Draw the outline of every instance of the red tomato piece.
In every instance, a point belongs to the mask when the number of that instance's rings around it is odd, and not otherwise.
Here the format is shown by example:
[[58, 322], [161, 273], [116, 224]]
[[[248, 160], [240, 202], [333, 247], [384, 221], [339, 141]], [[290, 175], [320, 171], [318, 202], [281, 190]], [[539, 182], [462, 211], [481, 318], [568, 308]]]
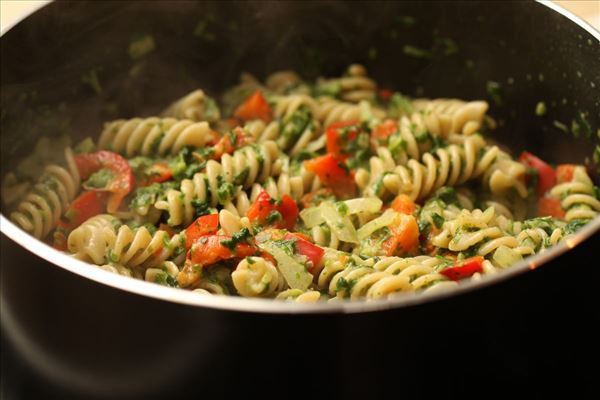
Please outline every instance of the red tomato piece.
[[483, 272], [482, 265], [484, 259], [480, 256], [476, 256], [463, 260], [460, 264], [441, 270], [439, 273], [454, 281], [460, 280], [471, 276], [477, 272]]
[[537, 157], [532, 154], [528, 152], [523, 152], [519, 158], [519, 161], [528, 167], [532, 168], [536, 170], [538, 174], [538, 181], [536, 190], [537, 190], [538, 195], [542, 195], [556, 184], [556, 174], [553, 168], [549, 165]]
[[280, 201], [272, 199], [268, 193], [263, 190], [257, 197], [255, 201], [248, 210], [246, 214], [250, 221], [260, 223], [258, 224], [272, 226], [279, 229], [293, 229], [299, 214], [298, 208], [294, 200], [288, 195], [283, 195]]
[[414, 216], [405, 214], [399, 214], [399, 216], [389, 227], [392, 235], [382, 244], [382, 248], [387, 256], [393, 256], [399, 254], [414, 254], [418, 248], [419, 240], [419, 230], [418, 225]]
[[172, 178], [173, 174], [171, 170], [166, 163], [158, 163], [151, 166], [144, 171], [144, 176], [137, 185], [141, 187], [148, 186], [154, 183], [159, 183], [164, 182]]
[[234, 113], [234, 117], [246, 121], [257, 119], [260, 119], [267, 123], [272, 120], [272, 110], [267, 101], [259, 89], [252, 94], [239, 106], [237, 108]]
[[398, 126], [396, 120], [388, 119], [374, 128], [371, 133], [372, 138], [377, 139], [383, 139], [388, 137], [394, 133], [398, 130]]
[[557, 179], [558, 183], [562, 183], [569, 182], [573, 179], [573, 176], [576, 165], [572, 164], [562, 164], [557, 166], [556, 171]]
[[377, 93], [379, 97], [382, 101], [386, 102], [390, 99], [394, 92], [390, 89], [386, 88], [382, 88], [378, 90]]
[[332, 154], [328, 154], [309, 160], [304, 161], [304, 165], [307, 170], [316, 174], [324, 185], [331, 188], [336, 196], [343, 198], [350, 198], [355, 196], [357, 189], [354, 179], [354, 172], [348, 169], [343, 160]]
[[288, 240], [292, 238], [296, 240], [295, 246], [297, 253], [302, 255], [306, 257], [310, 260], [312, 265], [307, 269], [311, 274], [319, 266], [322, 260], [324, 253], [324, 249], [314, 244], [309, 240], [307, 236], [296, 232], [291, 233], [285, 233], [284, 239]]
[[538, 200], [538, 216], [542, 217], [549, 216], [557, 218], [564, 219], [565, 215], [565, 211], [562, 209], [561, 204], [559, 199], [553, 198], [543, 197]]
[[327, 152], [346, 157], [350, 155], [345, 152], [348, 143], [356, 139], [358, 135], [360, 128], [358, 125], [359, 121], [354, 120], [344, 121], [334, 123], [328, 126], [326, 133], [326, 144]]
[[219, 214], [210, 214], [208, 215], [200, 216], [191, 224], [186, 228], [186, 235], [185, 248], [189, 250], [194, 242], [200, 237], [205, 235], [216, 234], [219, 228]]
[[62, 219], [58, 222], [56, 231], [54, 235], [54, 247], [61, 250], [66, 250], [66, 239], [69, 232], [77, 227], [90, 218], [103, 212], [105, 205], [105, 198], [104, 193], [92, 191], [87, 191], [78, 196], [69, 206], [65, 212]]
[[234, 258], [243, 258], [255, 254], [257, 250], [256, 246], [245, 243], [237, 243], [233, 251], [222, 243], [225, 241], [231, 240], [231, 236], [223, 235], [205, 235], [198, 238], [194, 243], [188, 253], [187, 258], [196, 264], [200, 264], [204, 266], [212, 265], [218, 262]]
[[116, 212], [122, 201], [133, 188], [135, 181], [132, 169], [124, 158], [118, 154], [113, 152], [101, 150], [94, 153], [86, 153], [75, 156], [75, 160], [82, 180], [86, 179], [93, 173], [101, 169], [107, 169], [113, 174], [112, 178], [104, 188], [93, 189], [91, 190], [107, 191], [112, 193], [108, 200], [107, 210], [111, 213]]
[[404, 214], [411, 215], [415, 212], [416, 207], [415, 203], [410, 199], [410, 197], [405, 194], [400, 194], [392, 201], [391, 208], [398, 212]]

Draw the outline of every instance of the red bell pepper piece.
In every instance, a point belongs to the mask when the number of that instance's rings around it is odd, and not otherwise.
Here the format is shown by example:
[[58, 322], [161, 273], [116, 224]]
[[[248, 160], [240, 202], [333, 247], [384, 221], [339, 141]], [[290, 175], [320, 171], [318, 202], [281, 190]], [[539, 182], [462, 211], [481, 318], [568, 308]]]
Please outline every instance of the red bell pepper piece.
[[112, 173], [112, 179], [102, 188], [92, 188], [92, 190], [112, 192], [108, 200], [107, 210], [111, 213], [116, 212], [122, 201], [133, 188], [135, 181], [131, 168], [125, 159], [117, 153], [102, 150], [92, 153], [86, 153], [75, 156], [75, 160], [82, 180], [86, 179], [93, 173], [105, 168]]
[[246, 243], [237, 243], [233, 250], [226, 246], [224, 242], [231, 240], [231, 236], [225, 235], [204, 235], [196, 239], [188, 253], [187, 258], [195, 264], [200, 264], [204, 266], [212, 265], [218, 262], [234, 258], [242, 258], [253, 255], [257, 252], [256, 246]]
[[476, 256], [464, 260], [460, 263], [454, 266], [441, 270], [439, 273], [454, 281], [460, 280], [471, 276], [477, 272], [483, 272], [482, 266], [484, 258], [480, 256]]
[[557, 179], [558, 183], [563, 183], [572, 181], [574, 172], [576, 165], [572, 164], [562, 164], [557, 166], [556, 171]]
[[338, 158], [334, 155], [330, 153], [311, 160], [304, 161], [304, 165], [307, 170], [316, 174], [324, 185], [331, 188], [336, 196], [343, 198], [350, 198], [355, 196], [357, 189], [354, 179], [354, 172], [348, 169], [343, 159]]
[[416, 207], [415, 203], [410, 199], [410, 197], [405, 194], [400, 194], [392, 202], [390, 207], [394, 210], [398, 212], [404, 214], [411, 215], [415, 212]]
[[377, 94], [382, 101], [386, 102], [390, 99], [394, 92], [390, 89], [386, 88], [382, 88], [377, 91]]
[[246, 121], [257, 119], [260, 119], [267, 123], [272, 120], [272, 110], [267, 101], [259, 89], [248, 97], [242, 104], [238, 106], [234, 113], [234, 117]]
[[384, 139], [388, 137], [394, 133], [398, 130], [398, 126], [396, 120], [388, 119], [378, 125], [372, 130], [371, 135], [373, 139]]
[[56, 231], [54, 234], [54, 247], [60, 250], [66, 250], [66, 239], [71, 231], [90, 218], [103, 212], [106, 200], [103, 192], [88, 191], [83, 193], [74, 200], [71, 203], [63, 215], [62, 219], [58, 221]]
[[538, 216], [542, 217], [547, 216], [556, 217], [554, 218], [564, 219], [565, 215], [565, 211], [562, 209], [560, 200], [556, 198], [543, 197], [538, 200]]
[[405, 214], [399, 214], [398, 218], [388, 227], [391, 232], [391, 236], [382, 244], [382, 248], [387, 256], [393, 256], [399, 254], [405, 255], [415, 253], [419, 243], [419, 230], [418, 225], [414, 216]]
[[185, 248], [189, 250], [195, 241], [202, 236], [212, 234], [216, 234], [219, 228], [219, 214], [210, 214], [208, 215], [200, 216], [191, 224], [186, 228], [185, 244]]
[[534, 155], [528, 152], [522, 152], [519, 158], [519, 161], [528, 167], [536, 170], [538, 175], [538, 181], [536, 191], [539, 196], [543, 195], [549, 189], [556, 185], [556, 173], [552, 167]]
[[263, 190], [258, 196], [255, 201], [248, 210], [246, 214], [250, 221], [258, 223], [262, 225], [266, 225], [281, 229], [285, 229], [292, 230], [297, 220], [299, 213], [298, 207], [293, 199], [287, 195], [282, 196], [280, 201], [272, 199], [268, 193]]
[[346, 152], [347, 144], [356, 139], [360, 130], [357, 120], [351, 120], [349, 121], [343, 121], [334, 123], [328, 126], [326, 130], [326, 148], [328, 153], [334, 154], [341, 158], [346, 158], [351, 155]]
[[307, 236], [297, 232], [286, 233], [284, 237], [285, 240], [295, 239], [295, 246], [297, 253], [307, 257], [308, 260], [310, 260], [312, 265], [309, 266], [308, 271], [312, 274], [320, 264], [322, 260], [324, 253], [324, 249], [312, 243]]
[[138, 182], [138, 186], [142, 187], [152, 185], [150, 184], [164, 182], [172, 178], [173, 174], [171, 170], [166, 163], [157, 163], [147, 168], [144, 172], [144, 177]]

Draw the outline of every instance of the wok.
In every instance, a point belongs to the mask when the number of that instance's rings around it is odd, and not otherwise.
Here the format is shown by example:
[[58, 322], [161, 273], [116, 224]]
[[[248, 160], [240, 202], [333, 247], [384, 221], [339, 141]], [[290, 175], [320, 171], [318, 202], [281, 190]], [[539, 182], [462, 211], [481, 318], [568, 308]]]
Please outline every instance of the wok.
[[[331, 397], [381, 397], [389, 393], [412, 397], [439, 394], [458, 396], [495, 385], [494, 396], [521, 392], [532, 395], [576, 387], [584, 397], [592, 394], [592, 376], [583, 365], [592, 359], [599, 315], [595, 306], [594, 282], [599, 276], [593, 260], [599, 241], [600, 219], [596, 218], [571, 239], [500, 274], [460, 286], [456, 291], [433, 295], [407, 296], [391, 301], [304, 305], [226, 297], [207, 297], [121, 277], [81, 263], [28, 236], [1, 215], [1, 292], [4, 391], [26, 398], [131, 398], [311, 393]], [[97, 137], [105, 119], [154, 114], [175, 98], [200, 86], [212, 95], [235, 83], [243, 70], [262, 78], [269, 72], [284, 68], [296, 69], [305, 77], [334, 76], [353, 61], [362, 63], [379, 83], [413, 96], [487, 98], [500, 127], [492, 135], [517, 153], [526, 149], [552, 162], [585, 162], [593, 175], [598, 172], [591, 153], [599, 141], [596, 129], [600, 126], [600, 35], [576, 17], [552, 5], [529, 2], [351, 2], [78, 2], [53, 2], [22, 21], [1, 37], [1, 170], [3, 176], [43, 135], [55, 137], [66, 131], [75, 138]], [[132, 38], [151, 35], [154, 49], [142, 59], [130, 56], [129, 48]], [[540, 100], [547, 104], [548, 114], [540, 118], [533, 111]], [[565, 379], [566, 362], [576, 378]], [[416, 58], [409, 48], [426, 49]], [[94, 75], [100, 86], [89, 83]]]

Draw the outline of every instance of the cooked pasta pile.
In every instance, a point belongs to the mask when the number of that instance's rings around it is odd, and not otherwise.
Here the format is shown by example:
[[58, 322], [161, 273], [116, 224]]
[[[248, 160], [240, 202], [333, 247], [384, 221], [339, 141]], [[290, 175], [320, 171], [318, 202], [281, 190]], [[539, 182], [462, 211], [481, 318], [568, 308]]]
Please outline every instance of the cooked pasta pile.
[[71, 148], [63, 141], [61, 155], [48, 159], [48, 138], [3, 181], [2, 198], [12, 220], [28, 233], [107, 271], [203, 294], [271, 298], [302, 302], [389, 298], [413, 291], [428, 292], [455, 287], [459, 281], [497, 272], [562, 240], [600, 213], [599, 191], [581, 165], [564, 164], [553, 167], [526, 151], [517, 159], [484, 136], [495, 126], [486, 102], [451, 99], [412, 99], [377, 85], [360, 65], [352, 65], [342, 77], [305, 82], [293, 71], [281, 71], [268, 76], [264, 83], [245, 73], [238, 85], [223, 93], [220, 104], [198, 89], [169, 105], [161, 115], [106, 122], [97, 142], [89, 138]]

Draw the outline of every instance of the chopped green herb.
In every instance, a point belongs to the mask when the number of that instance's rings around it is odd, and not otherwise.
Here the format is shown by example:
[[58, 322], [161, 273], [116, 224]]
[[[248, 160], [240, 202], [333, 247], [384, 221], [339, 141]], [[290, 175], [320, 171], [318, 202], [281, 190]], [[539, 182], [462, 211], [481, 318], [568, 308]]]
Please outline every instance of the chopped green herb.
[[201, 216], [207, 215], [212, 213], [212, 210], [209, 203], [203, 200], [197, 199], [192, 199], [191, 204], [194, 209], [194, 218], [197, 218]]
[[107, 187], [109, 183], [113, 180], [114, 176], [113, 172], [107, 169], [103, 168], [92, 174], [82, 185], [85, 188], [98, 189], [102, 189]]
[[82, 82], [90, 87], [97, 94], [101, 94], [102, 92], [102, 88], [98, 74], [98, 70], [96, 69], [92, 69], [86, 73], [82, 74], [81, 79]]
[[438, 229], [442, 227], [445, 221], [443, 217], [436, 213], [433, 213], [431, 216], [434, 224]]
[[492, 81], [488, 81], [486, 84], [486, 90], [489, 96], [490, 96], [497, 106], [501, 106], [503, 102], [502, 100], [501, 91], [501, 87], [500, 83]]
[[412, 102], [409, 97], [405, 96], [398, 92], [396, 92], [389, 98], [389, 103], [388, 110], [390, 117], [394, 118], [398, 118], [401, 116], [409, 114], [412, 112]]
[[403, 53], [409, 56], [417, 58], [431, 58], [433, 53], [429, 50], [423, 49], [415, 46], [409, 45], [405, 45], [403, 48]]
[[150, 35], [142, 35], [132, 40], [129, 46], [129, 55], [131, 59], [136, 60], [142, 57], [151, 52], [155, 49], [155, 45], [154, 38]]
[[267, 224], [271, 224], [277, 221], [279, 221], [283, 219], [283, 218], [280, 212], [275, 210], [274, 210], [270, 212], [266, 219]]
[[589, 221], [584, 219], [576, 219], [571, 221], [563, 228], [564, 230], [565, 235], [571, 234], [576, 232], [582, 228]]
[[547, 110], [547, 108], [545, 102], [541, 101], [537, 103], [535, 110], [535, 114], [538, 116], [542, 116], [546, 114]]
[[232, 235], [231, 239], [222, 240], [220, 244], [226, 247], [233, 252], [238, 244], [243, 243], [247, 243], [248, 239], [252, 237], [249, 230], [246, 228], [244, 228], [238, 232], [237, 232]]

